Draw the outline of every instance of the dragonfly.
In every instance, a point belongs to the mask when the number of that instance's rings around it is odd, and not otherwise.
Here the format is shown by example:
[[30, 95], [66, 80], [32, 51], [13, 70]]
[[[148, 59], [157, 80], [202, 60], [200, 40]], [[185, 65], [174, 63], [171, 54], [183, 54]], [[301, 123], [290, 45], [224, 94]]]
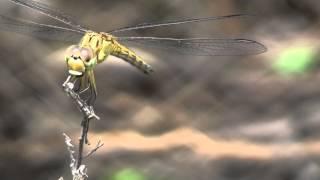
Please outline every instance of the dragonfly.
[[175, 25], [197, 23], [249, 16], [245, 14], [234, 14], [225, 16], [221, 16], [176, 20], [159, 23], [144, 23], [133, 26], [120, 28], [106, 32], [96, 32], [80, 24], [68, 15], [55, 8], [50, 7], [46, 4], [32, 0], [8, 0], [17, 5], [29, 9], [53, 19], [64, 25], [43, 24], [28, 20], [19, 19], [0, 14], [0, 29], [2, 30], [24, 34], [50, 40], [55, 40], [75, 43], [66, 49], [65, 60], [69, 75], [74, 80], [79, 80], [77, 92], [81, 93], [85, 91], [90, 91], [90, 95], [86, 102], [91, 105], [95, 102], [97, 95], [97, 88], [94, 74], [94, 70], [97, 65], [103, 62], [110, 56], [114, 56], [119, 58], [130, 64], [145, 74], [151, 74], [154, 70], [145, 60], [128, 47], [130, 44], [143, 45], [149, 47], [162, 49], [166, 51], [197, 56], [228, 56], [251, 55], [259, 54], [266, 51], [266, 47], [262, 44], [256, 41], [247, 39], [231, 39], [203, 38], [182, 38], [160, 37], [116, 36], [125, 32], [162, 27], [167, 27]]

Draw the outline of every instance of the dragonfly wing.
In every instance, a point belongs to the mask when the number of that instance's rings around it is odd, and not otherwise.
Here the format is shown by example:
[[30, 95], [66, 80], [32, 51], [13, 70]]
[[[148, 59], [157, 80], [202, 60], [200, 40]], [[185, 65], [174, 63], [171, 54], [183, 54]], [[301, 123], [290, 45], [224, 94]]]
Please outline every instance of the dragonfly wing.
[[30, 8], [43, 14], [49, 17], [59, 21], [73, 28], [84, 32], [88, 30], [82, 26], [74, 20], [68, 15], [60, 11], [42, 3], [31, 0], [9, 0], [16, 4], [22, 6]]
[[119, 42], [146, 46], [144, 47], [156, 48], [175, 52], [181, 54], [201, 56], [230, 56], [251, 55], [258, 54], [262, 53], [266, 51], [266, 47], [258, 42], [252, 40], [244, 39], [222, 39], [204, 38], [182, 39], [169, 38], [147, 37], [118, 37]]
[[188, 19], [171, 21], [160, 23], [145, 23], [134, 26], [121, 28], [107, 32], [109, 33], [113, 33], [113, 34], [121, 32], [136, 30], [150, 28], [162, 27], [167, 26], [177, 25], [189, 23], [203, 22], [207, 21], [211, 21], [227, 19], [234, 18], [245, 17], [249, 17], [254, 15], [242, 14], [231, 14], [233, 15], [221, 16], [212, 17], [198, 18]]
[[36, 23], [31, 21], [27, 21], [19, 20], [1, 15], [0, 16], [0, 30], [19, 33], [34, 36], [45, 39], [56, 40], [67, 42], [78, 42], [84, 34], [80, 31], [71, 29], [57, 26], [42, 24]]

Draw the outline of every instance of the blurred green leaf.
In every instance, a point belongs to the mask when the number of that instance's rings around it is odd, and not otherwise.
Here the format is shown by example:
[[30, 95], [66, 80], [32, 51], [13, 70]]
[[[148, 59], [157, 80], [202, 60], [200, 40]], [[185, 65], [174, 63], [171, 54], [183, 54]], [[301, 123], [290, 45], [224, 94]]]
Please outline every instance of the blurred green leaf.
[[300, 48], [293, 48], [287, 49], [283, 52], [282, 52], [277, 60], [273, 63], [272, 68], [276, 71], [283, 74], [297, 74], [304, 73], [311, 68], [314, 63], [315, 52], [310, 48], [306, 48], [302, 47]]
[[139, 171], [134, 169], [128, 168], [124, 169], [123, 169], [116, 172], [112, 178], [112, 180], [144, 180], [146, 179], [144, 175]]

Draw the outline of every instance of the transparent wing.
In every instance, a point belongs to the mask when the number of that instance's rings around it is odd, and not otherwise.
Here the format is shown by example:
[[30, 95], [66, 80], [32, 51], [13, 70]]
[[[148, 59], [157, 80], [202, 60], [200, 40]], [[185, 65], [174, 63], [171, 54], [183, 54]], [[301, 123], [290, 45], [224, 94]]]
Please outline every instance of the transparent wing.
[[113, 34], [126, 31], [130, 31], [134, 30], [159, 27], [167, 26], [184, 24], [188, 23], [192, 23], [209, 21], [220, 20], [241, 17], [249, 17], [254, 15], [242, 14], [232, 14], [234, 15], [220, 16], [212, 17], [200, 18], [186, 19], [182, 20], [178, 20], [160, 23], [145, 23], [130, 27], [126, 27], [110, 31], [109, 33], [113, 33]]
[[162, 49], [167, 50], [171, 52], [173, 51], [177, 53], [182, 54], [201, 56], [228, 56], [249, 55], [258, 54], [262, 53], [266, 51], [266, 47], [258, 42], [252, 40], [244, 39], [219, 39], [205, 38], [183, 39], [166, 38], [150, 37], [119, 37], [117, 41], [124, 43], [128, 43], [145, 46], [145, 47]]
[[68, 15], [56, 9], [50, 7], [42, 3], [31, 0], [9, 0], [16, 4], [22, 6], [30, 8], [47, 16], [63, 23], [73, 28], [84, 32], [88, 30], [82, 26], [74, 20]]
[[7, 17], [3, 15], [0, 15], [0, 30], [19, 33], [34, 36], [45, 39], [56, 40], [67, 42], [78, 42], [81, 38], [83, 36], [83, 32], [63, 27], [36, 23], [31, 21], [25, 21]]

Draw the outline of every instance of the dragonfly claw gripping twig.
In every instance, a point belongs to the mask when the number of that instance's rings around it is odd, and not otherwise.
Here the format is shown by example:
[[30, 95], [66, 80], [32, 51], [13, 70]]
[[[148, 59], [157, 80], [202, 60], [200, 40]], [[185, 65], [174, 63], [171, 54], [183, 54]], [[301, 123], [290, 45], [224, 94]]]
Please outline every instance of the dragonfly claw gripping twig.
[[62, 86], [63, 86], [64, 90], [76, 103], [81, 112], [84, 114], [86, 120], [87, 119], [95, 119], [100, 120], [100, 117], [95, 114], [94, 109], [93, 107], [88, 105], [85, 101], [82, 100], [78, 93], [73, 90], [75, 86], [73, 82], [71, 82], [71, 76], [68, 76], [67, 80], [64, 82]]

